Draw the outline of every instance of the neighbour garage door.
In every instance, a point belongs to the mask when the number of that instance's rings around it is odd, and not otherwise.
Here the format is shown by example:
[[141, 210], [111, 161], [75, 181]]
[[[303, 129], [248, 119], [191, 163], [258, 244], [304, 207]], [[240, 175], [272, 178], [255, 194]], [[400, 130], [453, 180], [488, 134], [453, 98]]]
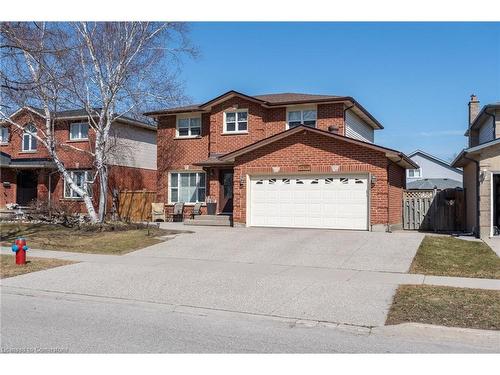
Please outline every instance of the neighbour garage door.
[[367, 176], [338, 176], [310, 176], [252, 177], [251, 181], [250, 202], [250, 226], [291, 227], [316, 228], [348, 229], [368, 230], [368, 183]]

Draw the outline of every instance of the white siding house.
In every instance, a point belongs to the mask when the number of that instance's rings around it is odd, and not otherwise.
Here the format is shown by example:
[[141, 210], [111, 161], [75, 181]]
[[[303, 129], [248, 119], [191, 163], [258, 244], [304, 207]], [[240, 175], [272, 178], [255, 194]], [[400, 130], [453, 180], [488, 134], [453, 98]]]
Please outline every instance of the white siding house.
[[374, 141], [374, 129], [370, 126], [352, 111], [348, 109], [345, 114], [345, 135], [351, 138], [357, 139], [363, 141], [373, 143]]
[[449, 163], [420, 150], [418, 150], [409, 154], [410, 159], [420, 166], [420, 168], [407, 170], [407, 188], [411, 189], [417, 186], [436, 186], [439, 188], [462, 187], [462, 179], [463, 171], [457, 168], [452, 167]]

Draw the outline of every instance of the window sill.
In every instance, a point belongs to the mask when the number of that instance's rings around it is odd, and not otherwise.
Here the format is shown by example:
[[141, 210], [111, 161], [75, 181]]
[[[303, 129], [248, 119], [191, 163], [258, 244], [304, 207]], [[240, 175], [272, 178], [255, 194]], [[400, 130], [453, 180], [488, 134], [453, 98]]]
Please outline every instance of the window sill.
[[83, 202], [85, 201], [81, 198], [73, 198], [63, 197], [65, 198], [60, 198], [60, 201], [79, 202]]
[[80, 139], [70, 139], [66, 142], [71, 143], [76, 143], [87, 142], [90, 140], [87, 138], [84, 138]]
[[[186, 206], [190, 207], [195, 205], [197, 203], [184, 203], [184, 206]], [[166, 203], [167, 206], [173, 206], [177, 203]], [[204, 201], [202, 204], [202, 207], [205, 207], [206, 205], [206, 204]]]
[[179, 140], [200, 139], [202, 139], [202, 136], [177, 136], [175, 137], [174, 138], [174, 139]]
[[7, 142], [0, 142], [0, 146], [5, 146], [10, 144]]
[[238, 132], [224, 132], [220, 135], [226, 136], [237, 135], [247, 135], [250, 133], [247, 131], [242, 131]]
[[32, 154], [37, 153], [37, 150], [32, 150], [30, 151], [21, 151], [18, 153], [23, 154]]

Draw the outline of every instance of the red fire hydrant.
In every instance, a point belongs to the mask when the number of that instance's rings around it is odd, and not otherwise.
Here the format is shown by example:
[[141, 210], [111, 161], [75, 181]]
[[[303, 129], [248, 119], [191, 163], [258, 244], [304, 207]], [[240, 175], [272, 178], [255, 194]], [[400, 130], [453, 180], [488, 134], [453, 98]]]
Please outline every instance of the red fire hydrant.
[[12, 251], [16, 253], [16, 257], [15, 255], [17, 265], [22, 265], [26, 264], [26, 252], [28, 249], [26, 241], [26, 239], [20, 237], [16, 239], [14, 244], [12, 246]]

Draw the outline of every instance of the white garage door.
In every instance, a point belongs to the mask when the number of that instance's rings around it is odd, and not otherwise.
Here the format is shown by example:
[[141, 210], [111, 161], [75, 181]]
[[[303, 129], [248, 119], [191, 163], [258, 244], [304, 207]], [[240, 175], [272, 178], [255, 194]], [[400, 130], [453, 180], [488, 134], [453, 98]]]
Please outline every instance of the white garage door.
[[368, 230], [368, 183], [367, 176], [316, 176], [252, 177], [250, 195], [250, 226], [291, 227], [316, 228], [349, 229]]

